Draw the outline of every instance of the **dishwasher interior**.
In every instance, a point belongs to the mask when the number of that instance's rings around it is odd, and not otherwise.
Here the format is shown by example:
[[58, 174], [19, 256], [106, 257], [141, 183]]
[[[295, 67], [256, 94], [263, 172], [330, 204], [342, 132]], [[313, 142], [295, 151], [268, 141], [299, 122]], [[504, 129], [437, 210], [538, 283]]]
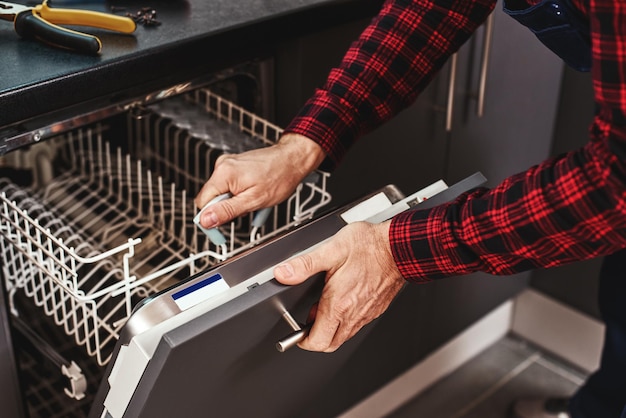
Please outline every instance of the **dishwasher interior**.
[[219, 229], [219, 239], [210, 240], [192, 221], [197, 211], [192, 200], [210, 174], [217, 158], [224, 153], [237, 153], [277, 142], [282, 129], [259, 116], [262, 98], [252, 76], [236, 74], [197, 88], [168, 91], [167, 98], [136, 103], [122, 112], [61, 133], [52, 138], [6, 154], [0, 160], [0, 245], [3, 281], [9, 307], [26, 409], [30, 417], [86, 416], [123, 327], [138, 302], [287, 231], [313, 217], [332, 200], [326, 188], [329, 173], [319, 171], [306, 178], [293, 195], [282, 204], [240, 218]]

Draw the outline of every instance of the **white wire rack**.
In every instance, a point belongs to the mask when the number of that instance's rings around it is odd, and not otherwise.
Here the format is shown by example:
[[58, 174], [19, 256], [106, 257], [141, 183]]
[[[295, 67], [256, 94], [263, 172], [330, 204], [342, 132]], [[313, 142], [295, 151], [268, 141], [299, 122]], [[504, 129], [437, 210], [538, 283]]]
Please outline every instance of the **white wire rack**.
[[[41, 186], [27, 190], [6, 179], [0, 180], [0, 245], [3, 275], [13, 313], [20, 315], [13, 297], [21, 291], [48, 315], [101, 365], [108, 363], [116, 340], [134, 305], [141, 299], [281, 233], [308, 218], [332, 199], [326, 190], [327, 173], [321, 172], [306, 180], [286, 202], [271, 209], [272, 215], [263, 226], [253, 226], [252, 215], [242, 217], [220, 229], [227, 242], [223, 245], [214, 245], [191, 221], [196, 212], [192, 198], [211, 173], [212, 165], [217, 155], [271, 144], [278, 139], [282, 130], [204, 89], [187, 96], [129, 115], [129, 150], [115, 149], [103, 137], [104, 128], [95, 126], [64, 135], [47, 144], [46, 155], [54, 154], [54, 161], [39, 161], [34, 167], [68, 166]], [[177, 108], [178, 114], [167, 111]]]

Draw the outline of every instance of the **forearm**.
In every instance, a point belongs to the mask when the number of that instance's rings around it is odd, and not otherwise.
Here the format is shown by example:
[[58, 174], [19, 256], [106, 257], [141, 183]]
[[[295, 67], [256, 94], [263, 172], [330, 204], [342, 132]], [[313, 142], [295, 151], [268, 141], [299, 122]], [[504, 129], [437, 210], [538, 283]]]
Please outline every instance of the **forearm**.
[[326, 155], [320, 145], [308, 138], [298, 134], [292, 133], [285, 133], [280, 139], [277, 146], [283, 150], [285, 154], [285, 160], [289, 162], [293, 168], [293, 175], [302, 178], [318, 167], [324, 159]]
[[301, 134], [320, 144], [333, 164], [337, 164], [357, 138], [380, 125], [411, 104], [445, 62], [449, 56], [457, 50], [486, 18], [495, 5], [495, 0], [454, 1], [450, 0], [388, 0], [379, 14], [352, 45], [338, 67], [332, 70], [325, 85], [316, 91], [285, 131]]
[[582, 148], [546, 162], [507, 179], [492, 190], [481, 190], [464, 196], [456, 202], [430, 210], [403, 214], [393, 220], [390, 230], [391, 244], [398, 267], [407, 279], [421, 281], [479, 271], [501, 274], [510, 274], [534, 268], [547, 268], [570, 262], [609, 254], [626, 247], [626, 53], [623, 47], [626, 43], [626, 9], [612, 0], [593, 0], [588, 11], [591, 25], [593, 83], [597, 110], [590, 132], [590, 141]]
[[626, 188], [626, 168], [624, 162], [610, 151], [606, 136], [596, 136], [584, 148], [545, 162], [522, 173], [508, 178], [492, 190], [481, 189], [465, 195], [454, 202], [430, 210], [409, 212], [394, 218], [390, 231], [390, 238], [395, 260], [404, 277], [414, 281], [423, 281], [480, 271], [503, 275], [538, 268], [547, 268], [575, 261], [612, 253], [626, 246], [626, 203], [624, 199]]

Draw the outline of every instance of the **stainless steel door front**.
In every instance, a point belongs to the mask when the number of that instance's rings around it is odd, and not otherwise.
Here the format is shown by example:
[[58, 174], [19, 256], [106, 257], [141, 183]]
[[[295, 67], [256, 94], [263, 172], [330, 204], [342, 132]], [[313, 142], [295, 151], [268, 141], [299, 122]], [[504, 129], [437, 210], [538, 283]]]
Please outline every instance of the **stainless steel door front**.
[[[298, 320], [303, 321], [312, 304], [319, 299], [324, 279], [319, 275], [298, 286], [282, 286], [272, 278], [272, 267], [283, 260], [317, 245], [349, 222], [347, 214], [353, 219], [379, 222], [428, 198], [421, 205], [435, 205], [483, 183], [485, 178], [478, 174], [443, 191], [437, 186], [401, 199], [394, 193], [385, 193], [390, 197], [387, 205], [366, 208], [369, 198], [348, 208], [342, 208], [298, 228], [284, 236], [268, 242], [155, 296], [138, 308], [128, 321], [125, 332], [120, 339], [90, 415], [94, 418], [103, 416], [120, 417], [163, 417], [178, 416], [191, 417], [220, 416], [291, 417], [305, 415], [314, 404], [328, 400], [319, 398], [323, 389], [340, 371], [342, 366], [359, 347], [361, 341], [377, 323], [371, 323], [333, 354], [314, 353], [292, 348], [282, 353], [275, 348], [276, 342], [291, 331], [281, 315], [286, 309]], [[193, 293], [217, 275], [228, 283], [229, 289], [223, 293], [209, 296], [204, 300], [181, 306], [176, 301], [176, 295]], [[356, 208], [359, 214], [349, 211]]]

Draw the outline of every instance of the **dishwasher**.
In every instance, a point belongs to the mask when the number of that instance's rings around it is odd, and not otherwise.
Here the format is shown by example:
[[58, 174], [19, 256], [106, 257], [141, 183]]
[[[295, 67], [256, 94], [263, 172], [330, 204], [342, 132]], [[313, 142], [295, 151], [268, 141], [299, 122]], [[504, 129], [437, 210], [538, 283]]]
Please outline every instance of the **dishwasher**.
[[302, 285], [287, 287], [272, 279], [272, 266], [321, 244], [350, 221], [380, 222], [410, 207], [439, 204], [486, 181], [480, 172], [449, 187], [442, 180], [407, 196], [391, 184], [347, 205], [332, 207], [327, 187], [330, 174], [319, 170], [308, 176], [286, 202], [239, 218], [215, 231], [217, 238], [207, 236], [195, 224], [193, 198], [210, 174], [216, 158], [225, 153], [237, 153], [275, 143], [283, 130], [264, 118], [264, 96], [258, 74], [246, 68], [228, 71], [172, 87], [120, 105], [50, 126], [60, 131], [41, 141], [34, 140], [7, 152], [0, 158], [0, 243], [3, 289], [13, 336], [26, 415], [32, 417], [102, 417], [307, 416], [308, 406], [320, 401], [318, 393], [358, 347], [373, 322], [333, 354], [311, 353], [292, 347], [307, 331], [304, 320], [321, 293], [324, 277], [313, 277]]

